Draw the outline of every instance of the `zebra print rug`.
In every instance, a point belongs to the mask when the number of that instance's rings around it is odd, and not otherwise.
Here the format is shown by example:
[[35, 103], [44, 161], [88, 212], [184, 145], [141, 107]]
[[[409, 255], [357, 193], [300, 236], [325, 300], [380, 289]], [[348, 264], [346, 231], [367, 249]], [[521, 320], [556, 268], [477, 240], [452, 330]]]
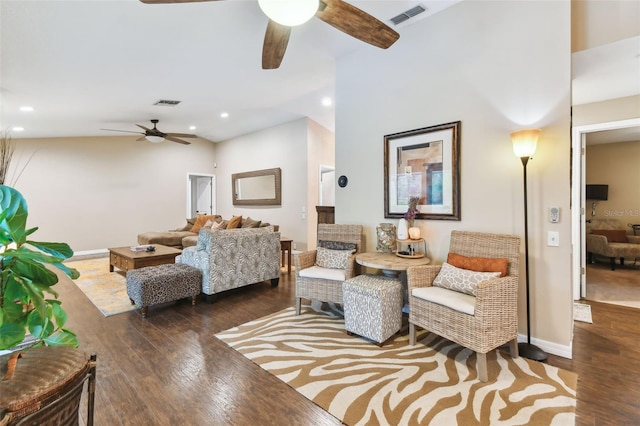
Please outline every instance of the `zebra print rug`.
[[494, 351], [488, 355], [489, 383], [478, 382], [473, 352], [430, 333], [422, 332], [416, 346], [409, 346], [407, 335], [398, 336], [381, 348], [359, 337], [346, 335], [342, 317], [333, 312], [314, 312], [308, 309], [297, 317], [293, 307], [217, 334], [218, 338], [348, 425], [574, 425], [577, 374], [523, 358], [511, 359], [507, 352]]

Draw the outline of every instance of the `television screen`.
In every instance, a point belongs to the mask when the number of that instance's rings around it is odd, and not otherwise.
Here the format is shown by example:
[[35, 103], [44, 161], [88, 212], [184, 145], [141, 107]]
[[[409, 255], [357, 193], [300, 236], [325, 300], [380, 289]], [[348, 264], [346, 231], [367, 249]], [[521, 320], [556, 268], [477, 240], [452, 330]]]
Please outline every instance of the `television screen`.
[[608, 185], [600, 184], [592, 184], [590, 185], [586, 185], [586, 194], [585, 198], [588, 200], [608, 200]]

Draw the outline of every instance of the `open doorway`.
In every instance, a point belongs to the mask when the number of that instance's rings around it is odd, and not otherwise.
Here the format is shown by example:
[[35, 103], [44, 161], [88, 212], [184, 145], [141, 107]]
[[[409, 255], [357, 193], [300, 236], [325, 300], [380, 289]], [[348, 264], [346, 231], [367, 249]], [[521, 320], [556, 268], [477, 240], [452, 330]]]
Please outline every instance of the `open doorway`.
[[187, 217], [193, 217], [199, 214], [215, 214], [216, 209], [215, 202], [215, 175], [188, 173], [187, 178]]
[[318, 206], [335, 206], [335, 171], [334, 167], [321, 165], [320, 168], [319, 199]]
[[[581, 208], [572, 208], [572, 244], [574, 248], [572, 261], [573, 281], [573, 295], [575, 300], [587, 297], [587, 286], [589, 270], [587, 263], [586, 238], [587, 220], [591, 220], [591, 209], [586, 208], [585, 186], [586, 182], [586, 162], [588, 138], [599, 136], [606, 132], [615, 132], [637, 135], [640, 128], [640, 118], [574, 127], [572, 131], [572, 183], [572, 206], [577, 206]], [[603, 274], [607, 269], [605, 265], [603, 273], [598, 275], [598, 279], [604, 279], [612, 274]], [[611, 211], [604, 211], [601, 216], [612, 216]], [[615, 277], [620, 281], [622, 273]], [[618, 141], [621, 136], [617, 135]], [[632, 136], [629, 141], [635, 138]]]

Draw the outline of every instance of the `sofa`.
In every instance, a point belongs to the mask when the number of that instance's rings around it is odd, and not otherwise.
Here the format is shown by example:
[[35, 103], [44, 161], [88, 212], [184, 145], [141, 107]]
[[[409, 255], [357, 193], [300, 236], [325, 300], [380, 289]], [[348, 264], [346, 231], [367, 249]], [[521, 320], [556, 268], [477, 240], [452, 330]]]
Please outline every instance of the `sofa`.
[[[151, 244], [157, 244], [181, 249], [185, 247], [195, 246], [197, 243], [199, 230], [203, 228], [212, 229], [216, 224], [218, 229], [227, 229], [231, 222], [232, 229], [241, 228], [251, 228], [272, 226], [268, 223], [255, 220], [249, 217], [235, 216], [231, 219], [227, 220], [223, 219], [221, 215], [199, 215], [195, 217], [186, 219], [186, 223], [183, 227], [166, 231], [154, 231], [141, 233], [137, 237], [138, 244], [144, 245]], [[275, 226], [276, 232], [279, 228]], [[239, 222], [235, 221], [239, 217]]]
[[202, 271], [202, 292], [207, 296], [207, 301], [212, 302], [216, 294], [232, 289], [269, 280], [273, 288], [279, 284], [280, 270], [280, 233], [275, 231], [273, 226], [268, 226], [257, 228], [234, 229], [223, 231], [218, 231], [207, 229], [200, 229], [196, 246], [191, 246], [184, 249], [181, 255], [176, 257], [176, 263], [181, 263], [198, 268]]
[[640, 236], [632, 235], [631, 228], [625, 229], [623, 224], [619, 223], [616, 219], [593, 219], [586, 227], [586, 244], [588, 263], [594, 263], [594, 255], [608, 258], [611, 266], [611, 270], [615, 270], [615, 261], [619, 258], [620, 265], [624, 265], [625, 258], [632, 260], [640, 259]]

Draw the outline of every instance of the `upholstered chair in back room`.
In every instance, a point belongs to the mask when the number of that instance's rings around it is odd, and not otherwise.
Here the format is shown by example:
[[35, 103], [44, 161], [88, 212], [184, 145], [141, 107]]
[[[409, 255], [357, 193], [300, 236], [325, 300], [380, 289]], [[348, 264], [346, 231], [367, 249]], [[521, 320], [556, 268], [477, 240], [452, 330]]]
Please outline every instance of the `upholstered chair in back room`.
[[407, 274], [409, 293], [409, 320], [410, 344], [414, 346], [416, 339], [416, 327], [420, 327], [476, 352], [478, 379], [484, 382], [488, 380], [486, 354], [508, 342], [512, 358], [518, 357], [518, 301], [520, 241], [519, 236], [474, 232], [452, 231], [448, 259], [443, 265], [429, 265], [408, 268]]
[[297, 254], [294, 259], [296, 279], [296, 314], [300, 315], [302, 299], [316, 300], [323, 302], [343, 303], [342, 284], [345, 280], [356, 275], [357, 265], [355, 261], [355, 253], [363, 251], [365, 247], [363, 229], [362, 225], [324, 224], [318, 224], [317, 249]]

